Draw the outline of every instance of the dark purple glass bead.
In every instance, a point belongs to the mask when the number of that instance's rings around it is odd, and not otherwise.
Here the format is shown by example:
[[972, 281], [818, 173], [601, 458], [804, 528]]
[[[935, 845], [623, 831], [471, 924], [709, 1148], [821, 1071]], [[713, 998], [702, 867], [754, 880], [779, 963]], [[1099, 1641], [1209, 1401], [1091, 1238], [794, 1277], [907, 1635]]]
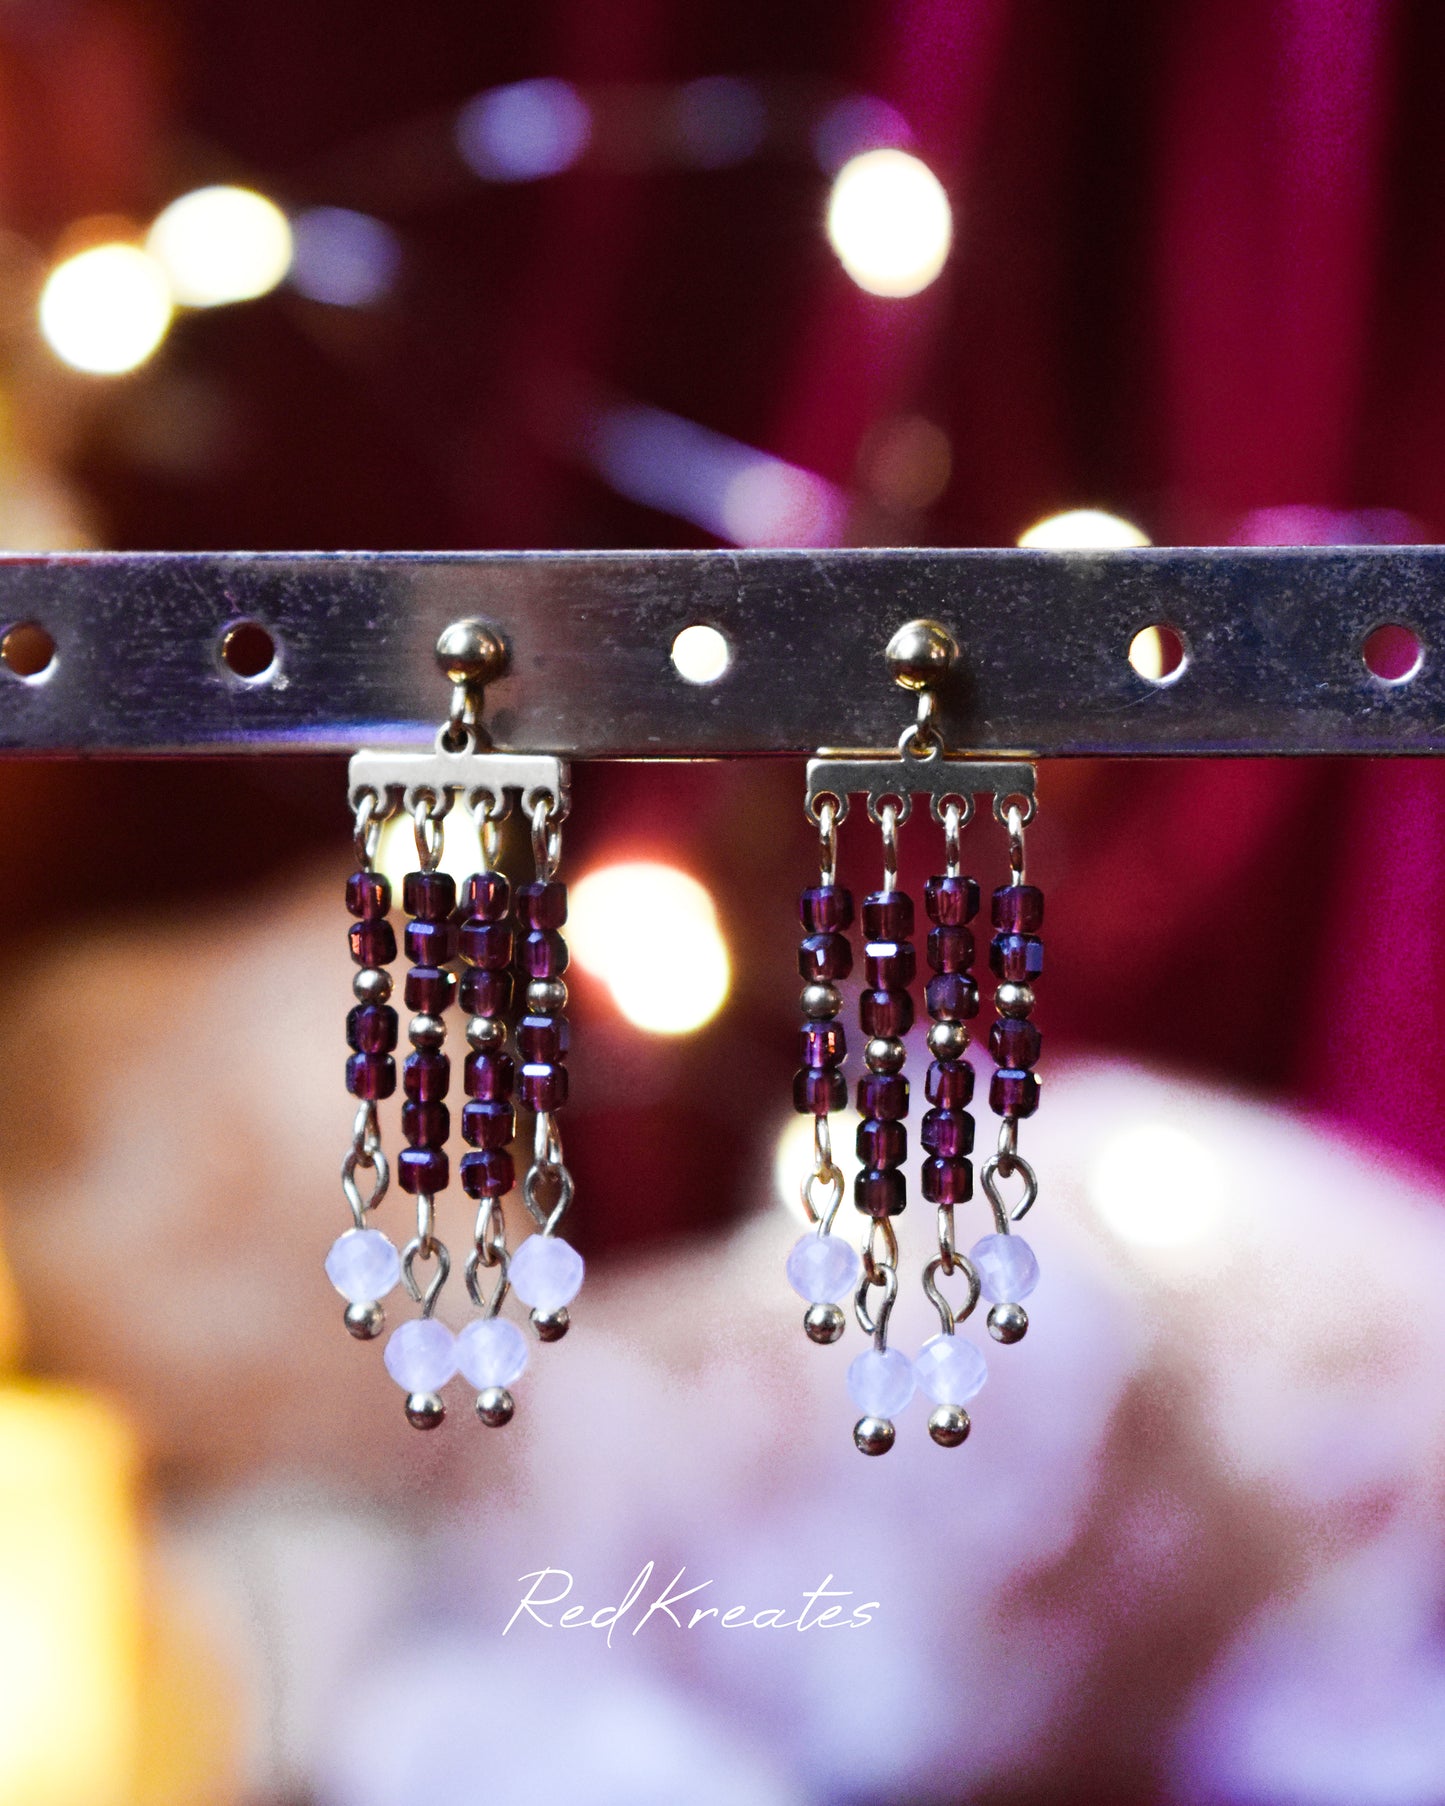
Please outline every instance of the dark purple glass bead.
[[864, 898], [862, 909], [864, 940], [877, 942], [906, 940], [914, 931], [914, 909], [912, 899], [906, 892], [896, 891], [872, 892]]
[[974, 1086], [974, 1070], [969, 1062], [963, 1060], [935, 1061], [929, 1065], [925, 1085], [925, 1095], [929, 1103], [949, 1110], [965, 1108], [972, 1098]]
[[836, 1020], [805, 1023], [800, 1030], [800, 1058], [804, 1066], [821, 1069], [840, 1066], [846, 1055], [846, 1035], [842, 1024]]
[[495, 871], [483, 871], [470, 876], [464, 888], [464, 906], [467, 913], [486, 922], [503, 922], [510, 913], [510, 884], [503, 873]]
[[854, 917], [854, 906], [851, 890], [837, 885], [807, 887], [800, 895], [799, 912], [802, 924], [810, 935], [832, 932], [845, 932], [852, 924]]
[[501, 1050], [469, 1053], [464, 1065], [464, 1090], [469, 1097], [485, 1101], [510, 1102], [515, 1082], [515, 1067], [511, 1056]]
[[404, 878], [403, 897], [405, 911], [411, 917], [428, 921], [440, 921], [449, 917], [455, 909], [457, 897], [455, 879], [449, 874], [440, 870], [427, 872], [419, 871], [410, 873]]
[[1040, 1093], [1040, 1082], [1036, 1074], [1030, 1071], [1003, 1068], [995, 1072], [991, 1081], [989, 1099], [992, 1110], [1001, 1117], [1015, 1119], [1031, 1116], [1037, 1110]]
[[489, 923], [471, 916], [463, 922], [459, 935], [460, 954], [464, 961], [483, 970], [500, 970], [510, 967], [513, 951], [513, 931], [508, 923]]
[[505, 1014], [511, 1002], [514, 975], [509, 970], [495, 971], [468, 968], [461, 974], [460, 989], [460, 1005], [468, 1015], [496, 1016]]
[[865, 945], [865, 966], [868, 986], [875, 989], [904, 991], [914, 979], [916, 972], [916, 950], [909, 941], [877, 941]]
[[439, 1102], [417, 1102], [409, 1100], [402, 1105], [402, 1127], [405, 1138], [412, 1146], [432, 1148], [444, 1147], [450, 1135], [450, 1113], [446, 1104]]
[[935, 924], [953, 926], [963, 925], [972, 920], [979, 907], [979, 888], [974, 878], [963, 876], [938, 876], [928, 880], [924, 890], [925, 909], [930, 920]]
[[517, 1028], [517, 1043], [522, 1060], [532, 1062], [555, 1062], [564, 1059], [570, 1046], [570, 1028], [566, 1017], [542, 1015], [527, 1015], [522, 1018]]
[[990, 1053], [1000, 1067], [1019, 1069], [1032, 1068], [1037, 1062], [1041, 1049], [1041, 1034], [1039, 1029], [1030, 1019], [1002, 1018], [993, 1023], [989, 1036]]
[[847, 1103], [847, 1086], [842, 1073], [836, 1069], [819, 1070], [800, 1068], [794, 1075], [793, 1092], [794, 1107], [799, 1113], [821, 1115], [843, 1110]]
[[462, 1111], [462, 1136], [466, 1142], [477, 1148], [495, 1150], [509, 1147], [515, 1135], [515, 1114], [510, 1102], [499, 1100], [467, 1102]]
[[932, 1155], [947, 1158], [956, 1158], [968, 1155], [973, 1149], [975, 1128], [974, 1119], [967, 1111], [935, 1108], [925, 1113], [920, 1130], [920, 1144]]
[[799, 974], [806, 981], [846, 979], [851, 973], [853, 961], [852, 946], [844, 934], [836, 932], [822, 932], [805, 936], [799, 946]]
[[440, 1148], [420, 1147], [408, 1147], [401, 1150], [397, 1157], [397, 1176], [401, 1189], [412, 1194], [420, 1192], [432, 1194], [446, 1189], [449, 1183], [449, 1163], [447, 1153]]
[[416, 964], [429, 967], [444, 966], [457, 957], [458, 931], [455, 923], [448, 919], [441, 921], [410, 921], [405, 928], [404, 940], [407, 957]]
[[907, 1129], [900, 1120], [865, 1120], [859, 1123], [856, 1135], [856, 1151], [858, 1160], [864, 1168], [877, 1170], [900, 1166], [907, 1154]]
[[398, 1035], [397, 1013], [390, 1005], [356, 1005], [348, 1014], [346, 1021], [347, 1041], [353, 1050], [365, 1053], [390, 1053], [396, 1048]]
[[1044, 894], [1038, 887], [1026, 884], [1015, 884], [998, 888], [993, 893], [991, 906], [992, 922], [996, 929], [1019, 934], [1035, 934], [1042, 928], [1044, 916]]
[[935, 1158], [924, 1160], [921, 1173], [921, 1188], [924, 1199], [929, 1202], [955, 1204], [967, 1202], [973, 1195], [973, 1173], [971, 1161], [964, 1158]]
[[349, 930], [350, 955], [358, 966], [365, 967], [382, 967], [396, 959], [397, 945], [394, 931], [390, 922], [384, 919], [357, 921]]
[[861, 1116], [882, 1120], [900, 1120], [908, 1114], [909, 1088], [907, 1079], [901, 1074], [889, 1074], [868, 1072], [859, 1078], [857, 1089], [857, 1108]]
[[487, 1150], [464, 1155], [460, 1163], [460, 1180], [462, 1188], [467, 1195], [476, 1198], [487, 1196], [502, 1196], [512, 1189], [515, 1179], [513, 1157], [505, 1150]]
[[383, 875], [373, 872], [357, 871], [348, 878], [346, 886], [346, 907], [351, 916], [365, 920], [378, 920], [386, 916], [390, 908], [391, 894], [389, 881]]
[[863, 1170], [856, 1175], [854, 1185], [854, 1204], [859, 1211], [876, 1219], [895, 1216], [902, 1213], [906, 1204], [906, 1181], [904, 1173], [896, 1168], [878, 1170]]
[[539, 979], [561, 978], [569, 965], [569, 953], [562, 935], [554, 930], [535, 930], [527, 933], [522, 939], [520, 949], [520, 964], [529, 978]]
[[394, 1094], [396, 1083], [396, 1069], [394, 1057], [384, 1054], [356, 1053], [348, 1059], [346, 1069], [346, 1084], [349, 1092], [364, 1100], [377, 1100], [386, 1098]]
[[454, 974], [444, 969], [419, 965], [409, 968], [404, 981], [404, 1000], [407, 1008], [414, 1012], [438, 1016], [451, 1006], [456, 992], [456, 979]]
[[915, 1010], [911, 993], [904, 991], [865, 990], [860, 997], [860, 1020], [864, 1033], [869, 1036], [902, 1037], [913, 1025]]
[[932, 977], [927, 983], [925, 997], [928, 1013], [934, 1020], [952, 1022], [971, 1019], [978, 1014], [979, 996], [975, 981], [962, 973], [946, 973]]
[[519, 1081], [519, 1097], [524, 1107], [536, 1113], [551, 1112], [562, 1108], [567, 1101], [569, 1080], [568, 1070], [564, 1065], [544, 1062], [528, 1062], [521, 1067]]
[[974, 936], [967, 927], [953, 925], [934, 926], [927, 935], [927, 957], [930, 968], [936, 974], [955, 974], [967, 972], [973, 963], [975, 952]]
[[994, 935], [990, 947], [990, 967], [999, 979], [1012, 982], [1030, 982], [1041, 974], [1043, 967], [1043, 941], [1034, 937], [1010, 933]]
[[526, 928], [532, 930], [559, 930], [567, 919], [567, 886], [559, 881], [551, 880], [520, 885], [516, 892], [516, 911], [519, 922]]
[[448, 1092], [450, 1080], [450, 1059], [445, 1053], [427, 1051], [414, 1053], [406, 1059], [403, 1070], [403, 1084], [406, 1096], [415, 1102], [437, 1102], [443, 1100]]

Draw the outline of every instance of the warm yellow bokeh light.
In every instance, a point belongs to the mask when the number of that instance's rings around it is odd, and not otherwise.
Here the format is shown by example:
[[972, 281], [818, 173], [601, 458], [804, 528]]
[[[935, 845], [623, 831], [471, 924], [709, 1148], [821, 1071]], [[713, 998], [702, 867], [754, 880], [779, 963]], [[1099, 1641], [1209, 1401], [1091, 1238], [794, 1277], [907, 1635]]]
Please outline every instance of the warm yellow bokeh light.
[[[809, 1221], [801, 1196], [801, 1184], [814, 1167], [814, 1118], [794, 1113], [787, 1118], [774, 1145], [772, 1176], [776, 1199], [788, 1213], [804, 1225]], [[858, 1170], [852, 1119], [834, 1117], [832, 1124], [832, 1148], [834, 1161], [844, 1176], [844, 1205], [851, 1211], [853, 1181]], [[835, 1226], [835, 1233], [846, 1233], [849, 1227], [841, 1215]], [[820, 1191], [818, 1198], [820, 1205], [826, 1193]]]
[[657, 1034], [685, 1034], [700, 1028], [717, 1013], [728, 993], [731, 975], [728, 952], [709, 891], [687, 873], [663, 863], [629, 862], [601, 868], [584, 876], [572, 889], [567, 934], [576, 965], [606, 983], [622, 1015], [636, 1027]]
[[55, 355], [75, 369], [94, 374], [119, 375], [137, 368], [159, 347], [173, 316], [172, 296], [164, 269], [146, 251], [126, 243], [96, 245], [64, 260], [52, 270], [41, 291], [38, 314], [40, 330]]
[[285, 277], [292, 263], [292, 232], [285, 214], [267, 197], [243, 187], [220, 185], [195, 190], [175, 200], [156, 219], [147, 238], [147, 249], [165, 271], [176, 302], [197, 308], [255, 299], [273, 290]]
[[934, 173], [918, 159], [898, 149], [876, 149], [850, 159], [837, 174], [829, 199], [826, 228], [831, 245], [853, 281], [872, 295], [899, 298], [915, 295], [934, 281], [944, 266], [952, 242], [952, 215], [947, 195]]
[[0, 1680], [0, 1800], [32, 1806], [130, 1806], [135, 1797], [140, 1675], [140, 1553], [133, 1501], [135, 1457], [129, 1434], [103, 1405], [75, 1394], [17, 1385], [0, 1389]]
[[1152, 543], [1142, 530], [1127, 520], [1103, 510], [1091, 509], [1076, 509], [1052, 515], [1038, 522], [1021, 535], [1018, 541], [1019, 547], [1052, 550], [1100, 550], [1144, 547]]
[[[390, 882], [395, 907], [400, 908], [405, 877], [420, 868], [411, 816], [398, 810], [382, 826], [375, 866]], [[483, 867], [480, 833], [474, 817], [466, 808], [454, 805], [442, 820], [443, 850], [439, 868], [453, 877], [460, 889], [465, 880]]]

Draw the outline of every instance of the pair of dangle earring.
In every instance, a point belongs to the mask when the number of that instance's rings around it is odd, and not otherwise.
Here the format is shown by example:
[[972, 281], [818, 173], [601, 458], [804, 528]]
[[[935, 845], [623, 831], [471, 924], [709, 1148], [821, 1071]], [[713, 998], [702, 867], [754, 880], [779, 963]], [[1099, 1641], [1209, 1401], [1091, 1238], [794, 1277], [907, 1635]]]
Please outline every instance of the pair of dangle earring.
[[[358, 867], [345, 886], [356, 1003], [347, 1016], [346, 1085], [358, 1104], [341, 1178], [353, 1225], [333, 1243], [324, 1268], [346, 1302], [345, 1327], [360, 1340], [384, 1331], [383, 1300], [400, 1282], [421, 1313], [394, 1328], [383, 1351], [386, 1370], [406, 1394], [406, 1417], [416, 1428], [435, 1428], [445, 1417], [442, 1389], [460, 1371], [476, 1390], [476, 1411], [483, 1424], [500, 1427], [514, 1415], [512, 1390], [529, 1361], [528, 1338], [501, 1310], [510, 1289], [527, 1305], [537, 1338], [551, 1342], [565, 1334], [583, 1275], [583, 1258], [557, 1232], [574, 1193], [557, 1119], [568, 1093], [566, 885], [556, 876], [570, 791], [568, 767], [553, 756], [492, 753], [479, 719], [483, 686], [506, 670], [506, 647], [484, 623], [459, 622], [442, 634], [436, 656], [453, 684], [452, 709], [432, 752], [359, 752], [348, 774]], [[401, 810], [411, 818], [417, 861], [403, 883], [409, 1052], [402, 1069], [401, 1149], [395, 1162], [398, 1185], [416, 1200], [415, 1234], [400, 1248], [371, 1222], [389, 1190], [391, 1170], [383, 1145], [379, 1105], [395, 1093], [399, 1025], [389, 967], [398, 957], [390, 881], [376, 867], [383, 825]], [[464, 1284], [476, 1313], [458, 1335], [434, 1314], [450, 1275], [450, 1253], [437, 1228], [437, 1197], [450, 1186], [450, 1058], [445, 1050], [448, 1013], [456, 1000], [466, 1014], [460, 1186], [477, 1207]], [[514, 1186], [515, 1103], [533, 1114], [532, 1156], [521, 1189], [535, 1231], [510, 1250], [503, 1202]], [[535, 876], [514, 889], [499, 865], [500, 832], [515, 803], [529, 819]], [[447, 820], [463, 810], [473, 817], [481, 859], [462, 887], [442, 868]]]
[[[984, 1354], [956, 1330], [987, 1297], [989, 1333], [999, 1344], [1017, 1343], [1029, 1326], [1023, 1302], [1038, 1282], [1037, 1260], [1013, 1226], [1036, 1201], [1037, 1177], [1018, 1149], [1018, 1123], [1038, 1108], [1040, 1033], [1032, 1020], [1034, 980], [1042, 970], [1043, 894], [1024, 877], [1024, 829], [1035, 810], [1033, 767], [1015, 762], [946, 759], [933, 721], [938, 685], [957, 654], [950, 635], [935, 623], [919, 621], [896, 634], [887, 654], [896, 681], [920, 693], [919, 719], [904, 732], [897, 757], [820, 757], [809, 764], [807, 808], [820, 830], [820, 881], [801, 893], [802, 1062], [794, 1081], [794, 1107], [814, 1120], [814, 1160], [802, 1186], [803, 1207], [814, 1227], [787, 1257], [788, 1280], [808, 1304], [803, 1324], [814, 1342], [835, 1343], [847, 1325], [842, 1301], [852, 1298], [858, 1323], [873, 1344], [848, 1367], [848, 1387], [861, 1416], [853, 1432], [860, 1451], [875, 1456], [893, 1447], [896, 1419], [920, 1389], [934, 1402], [928, 1432], [943, 1447], [959, 1446], [970, 1433], [969, 1403], [988, 1378]], [[906, 1210], [909, 1094], [905, 1037], [913, 1026], [916, 962], [913, 900], [898, 887], [897, 833], [918, 793], [929, 794], [932, 818], [944, 829], [944, 868], [925, 884], [928, 1031], [920, 1190], [936, 1210], [936, 1250], [923, 1267], [922, 1286], [941, 1326], [914, 1359], [888, 1344], [888, 1325], [898, 1294], [899, 1245], [894, 1221]], [[960, 840], [977, 792], [986, 792], [1009, 836], [1010, 878], [992, 896], [990, 965], [995, 978], [990, 1107], [1001, 1120], [998, 1149], [981, 1171], [994, 1226], [964, 1255], [956, 1244], [955, 1209], [973, 1196], [974, 1068], [965, 1056], [980, 997], [973, 971], [979, 886], [962, 871]], [[858, 1083], [856, 1207], [869, 1222], [862, 1257], [834, 1227], [846, 1187], [832, 1153], [831, 1116], [847, 1106], [841, 984], [852, 972], [853, 898], [836, 880], [837, 832], [852, 794], [862, 794], [882, 837], [882, 886], [863, 901], [865, 985], [858, 1004], [865, 1070]], [[965, 1286], [961, 1305], [951, 1306], [939, 1283], [958, 1275]], [[1006, 1207], [999, 1182], [1019, 1178], [1024, 1189], [1018, 1203]]]

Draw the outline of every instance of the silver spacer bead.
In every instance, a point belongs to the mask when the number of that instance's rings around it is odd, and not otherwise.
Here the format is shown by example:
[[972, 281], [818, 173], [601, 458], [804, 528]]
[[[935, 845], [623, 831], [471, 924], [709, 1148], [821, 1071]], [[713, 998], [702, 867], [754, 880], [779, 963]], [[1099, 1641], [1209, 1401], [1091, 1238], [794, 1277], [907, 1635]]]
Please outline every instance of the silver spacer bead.
[[407, 1420], [415, 1429], [430, 1430], [440, 1426], [445, 1416], [445, 1405], [437, 1393], [412, 1393], [407, 1395], [405, 1406]]
[[865, 1063], [872, 1072], [895, 1073], [901, 1070], [905, 1063], [906, 1051], [903, 1041], [895, 1037], [874, 1037], [869, 1040], [864, 1049]]
[[971, 1423], [968, 1413], [960, 1406], [944, 1404], [935, 1408], [928, 1418], [928, 1431], [935, 1444], [949, 1448], [959, 1446], [969, 1435]]
[[526, 1002], [527, 1010], [532, 1013], [555, 1015], [565, 1011], [568, 999], [568, 988], [562, 980], [534, 980], [527, 985]]
[[435, 1049], [441, 1047], [445, 1038], [445, 1026], [441, 1018], [424, 1014], [413, 1016], [408, 1026], [408, 1035], [413, 1046], [422, 1049]]
[[994, 995], [995, 1006], [999, 1014], [1008, 1017], [1023, 1018], [1030, 1015], [1035, 1005], [1035, 992], [1029, 984], [1004, 981], [997, 986]]
[[344, 1322], [349, 1334], [359, 1340], [369, 1340], [379, 1336], [384, 1326], [384, 1311], [379, 1302], [349, 1303], [344, 1314]]
[[549, 1312], [534, 1310], [530, 1313], [530, 1319], [540, 1340], [547, 1343], [559, 1341], [566, 1334], [570, 1326], [570, 1315], [567, 1307], [563, 1306]]
[[489, 1387], [479, 1393], [475, 1403], [476, 1413], [483, 1424], [489, 1427], [500, 1427], [508, 1424], [514, 1415], [515, 1401], [509, 1390], [503, 1387]]
[[364, 968], [355, 973], [353, 979], [353, 991], [357, 1001], [364, 1004], [385, 1003], [392, 993], [393, 981], [391, 974], [385, 970], [374, 968]]
[[818, 981], [807, 984], [803, 989], [800, 1000], [802, 1013], [808, 1020], [825, 1020], [836, 1016], [840, 1013], [842, 1005], [841, 994], [836, 986], [826, 981]]
[[939, 1060], [954, 1060], [962, 1058], [970, 1042], [969, 1030], [960, 1022], [938, 1021], [931, 1024], [927, 1037], [927, 1044], [934, 1057]]
[[853, 1439], [859, 1451], [871, 1456], [881, 1455], [891, 1449], [895, 1440], [895, 1427], [890, 1420], [869, 1416], [861, 1419], [855, 1427]]
[[465, 1030], [466, 1040], [475, 1051], [490, 1051], [500, 1049], [506, 1044], [507, 1028], [504, 1018], [492, 1016], [472, 1016], [467, 1022]]
[[987, 1325], [990, 1335], [1001, 1344], [1009, 1345], [1020, 1341], [1026, 1333], [1028, 1326], [1028, 1316], [1023, 1306], [1017, 1303], [1004, 1302], [993, 1305], [988, 1314]]
[[811, 1341], [820, 1345], [829, 1345], [838, 1341], [844, 1333], [846, 1320], [843, 1310], [835, 1303], [814, 1303], [807, 1310], [804, 1317], [805, 1332]]

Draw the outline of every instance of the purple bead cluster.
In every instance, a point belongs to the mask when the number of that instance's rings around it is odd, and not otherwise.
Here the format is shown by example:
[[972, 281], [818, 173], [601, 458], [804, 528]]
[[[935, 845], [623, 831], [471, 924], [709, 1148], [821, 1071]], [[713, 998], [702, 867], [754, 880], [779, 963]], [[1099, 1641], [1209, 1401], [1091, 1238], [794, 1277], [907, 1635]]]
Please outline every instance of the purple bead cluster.
[[528, 979], [527, 1012], [518, 1024], [517, 1041], [521, 1060], [519, 1092], [523, 1107], [537, 1114], [553, 1113], [565, 1105], [568, 1095], [568, 1073], [565, 1062], [570, 1040], [569, 1025], [564, 1014], [567, 992], [562, 980], [570, 960], [561, 929], [567, 918], [567, 891], [564, 883], [554, 879], [537, 881], [517, 888], [516, 911], [520, 929], [519, 962]]
[[450, 1114], [446, 1101], [450, 1083], [450, 1059], [442, 1049], [445, 1032], [443, 1012], [452, 1004], [456, 983], [448, 967], [457, 954], [456, 887], [453, 877], [440, 871], [414, 871], [404, 879], [403, 901], [409, 920], [404, 932], [405, 951], [410, 962], [404, 993], [407, 1007], [415, 1012], [408, 1028], [414, 1050], [404, 1062], [402, 1126], [407, 1146], [398, 1154], [397, 1181], [407, 1193], [432, 1195], [447, 1188], [450, 1175], [446, 1146], [450, 1132]]
[[356, 919], [349, 931], [350, 954], [359, 968], [354, 987], [358, 1001], [346, 1018], [346, 1036], [352, 1052], [346, 1065], [346, 1089], [362, 1101], [377, 1101], [393, 1094], [396, 1083], [394, 1052], [398, 1037], [397, 1014], [387, 1001], [392, 991], [392, 980], [384, 968], [397, 957], [395, 935], [388, 918], [391, 899], [389, 880], [378, 874], [361, 869], [348, 878], [345, 891], [347, 911]]
[[459, 951], [465, 967], [461, 982], [461, 1006], [468, 1014], [467, 1036], [471, 1050], [464, 1065], [464, 1088], [468, 1098], [462, 1113], [462, 1135], [471, 1150], [460, 1159], [460, 1182], [466, 1195], [476, 1198], [504, 1195], [512, 1188], [516, 1174], [510, 1148], [515, 1128], [513, 1098], [516, 1065], [507, 1050], [506, 1014], [512, 997], [513, 932], [510, 920], [511, 892], [507, 878], [498, 871], [482, 871], [467, 880], [464, 901], [467, 913], [460, 928]]
[[973, 878], [947, 874], [930, 879], [925, 888], [925, 907], [932, 925], [927, 938], [926, 954], [931, 976], [926, 987], [926, 1004], [931, 1021], [929, 1041], [934, 1056], [926, 1076], [926, 1098], [931, 1106], [922, 1123], [920, 1138], [927, 1155], [922, 1167], [922, 1191], [928, 1202], [958, 1204], [972, 1197], [974, 1121], [967, 1108], [973, 1095], [974, 1069], [963, 1056], [969, 1039], [965, 1023], [977, 1014], [980, 999], [972, 973], [975, 951], [974, 935], [968, 925], [979, 907], [979, 889]]
[[909, 988], [916, 974], [916, 953], [910, 938], [915, 923], [912, 901], [904, 892], [888, 890], [868, 894], [863, 903], [866, 987], [860, 999], [860, 1024], [868, 1038], [863, 1055], [869, 1070], [858, 1080], [857, 1105], [861, 1118], [857, 1134], [857, 1151], [861, 1166], [854, 1185], [855, 1206], [874, 1219], [899, 1215], [906, 1205], [906, 1180], [901, 1168], [907, 1152], [907, 1132], [904, 1121], [909, 1109], [909, 1084], [902, 1070], [905, 1059], [904, 1036], [912, 1024], [915, 1009]]
[[1032, 1116], [1038, 1105], [1041, 1085], [1034, 1071], [1041, 1049], [1040, 1031], [1029, 1018], [1035, 1004], [1033, 981], [1042, 973], [1043, 943], [1037, 934], [1043, 923], [1044, 895], [1037, 886], [1013, 882], [994, 891], [992, 899], [992, 920], [995, 931], [990, 948], [990, 967], [999, 981], [994, 995], [998, 1018], [990, 1029], [989, 1046], [997, 1067], [990, 1084], [990, 1105], [994, 1112], [1009, 1121]]
[[800, 1030], [800, 1066], [794, 1077], [794, 1107], [799, 1113], [823, 1116], [846, 1107], [847, 1091], [841, 1068], [846, 1055], [846, 1034], [839, 1017], [843, 1002], [836, 984], [851, 975], [853, 956], [848, 934], [855, 913], [851, 891], [834, 883], [804, 888], [798, 903], [804, 933], [799, 952], [799, 973], [804, 982], [802, 1009], [805, 1020]]

